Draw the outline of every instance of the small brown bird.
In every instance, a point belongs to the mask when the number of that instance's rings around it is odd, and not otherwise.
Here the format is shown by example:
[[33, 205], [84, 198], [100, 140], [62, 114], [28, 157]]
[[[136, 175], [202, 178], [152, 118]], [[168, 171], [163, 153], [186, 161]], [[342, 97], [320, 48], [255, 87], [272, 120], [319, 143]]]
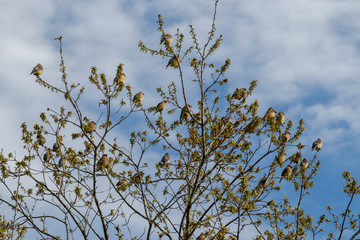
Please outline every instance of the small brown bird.
[[190, 115], [191, 110], [191, 106], [188, 104], [184, 106], [181, 111], [180, 120], [181, 124], [184, 120], [188, 120], [187, 119]]
[[58, 151], [56, 150], [60, 149], [60, 143], [57, 141], [58, 142], [54, 143], [52, 150], [54, 151]]
[[87, 125], [86, 132], [89, 133], [94, 132], [96, 129], [96, 123], [93, 121], [92, 121]]
[[283, 152], [281, 152], [281, 154], [280, 152], [278, 156], [276, 156], [276, 160], [280, 163], [283, 163], [284, 162], [286, 158], [286, 154]]
[[291, 175], [292, 171], [292, 166], [290, 165], [288, 165], [283, 171], [281, 175], [281, 179], [280, 179], [279, 183], [281, 182], [283, 178], [287, 178]]
[[256, 116], [244, 129], [244, 132], [251, 133], [255, 132], [255, 131], [257, 128], [261, 123], [261, 122], [260, 118]]
[[206, 236], [205, 233], [202, 232], [197, 238], [196, 240], [206, 240]]
[[268, 112], [264, 115], [267, 117], [267, 120], [272, 119], [274, 119], [276, 116], [276, 111], [271, 107], [266, 111]]
[[114, 80], [113, 84], [114, 83], [116, 85], [123, 85], [125, 83], [126, 79], [126, 75], [124, 73], [120, 73], [120, 75], [115, 77]]
[[221, 123], [222, 125], [233, 126], [233, 120], [231, 116], [227, 117], [225, 117], [225, 116], [221, 118]]
[[279, 124], [283, 124], [285, 121], [285, 116], [283, 112], [281, 110], [278, 115], [276, 120]]
[[163, 113], [161, 112], [165, 109], [167, 101], [165, 99], [164, 101], [160, 102], [156, 107], [154, 114], [154, 115], [159, 112], [160, 112], [161, 115]]
[[39, 144], [39, 145], [44, 146], [44, 145], [46, 142], [46, 138], [39, 133], [37, 135], [37, 140]]
[[103, 154], [103, 156], [98, 160], [97, 165], [97, 171], [101, 170], [102, 171], [107, 167], [109, 160], [107, 154]]
[[117, 188], [122, 189], [120, 190], [125, 190], [125, 189], [128, 184], [128, 182], [126, 178], [122, 178], [122, 180], [121, 178], [117, 184], [116, 183]]
[[301, 152], [297, 152], [293, 157], [293, 162], [297, 163], [296, 164], [300, 163], [301, 159], [302, 159]]
[[144, 172], [142, 171], [141, 171], [137, 173], [132, 177], [132, 182], [136, 183], [140, 183], [144, 176]]
[[193, 124], [197, 122], [200, 122], [201, 124], [201, 112], [200, 111], [194, 115], [193, 114], [193, 118], [191, 118], [190, 123]]
[[266, 188], [269, 184], [268, 178], [266, 177], [264, 177], [259, 181], [258, 186], [260, 188]]
[[30, 76], [32, 74], [38, 76], [42, 74], [44, 69], [43, 68], [41, 64], [39, 62], [33, 69], [31, 73], [30, 72]]
[[236, 89], [231, 98], [238, 100], [239, 100], [244, 97], [245, 93], [246, 93], [246, 89], [245, 88], [241, 88], [241, 89], [236, 88]]
[[133, 102], [141, 102], [144, 96], [144, 93], [140, 91], [141, 92], [139, 92], [136, 94], [135, 95], [133, 98]]
[[48, 162], [50, 160], [51, 154], [50, 149], [47, 149], [47, 150], [43, 156], [43, 158], [44, 162]]
[[159, 163], [160, 166], [163, 166], [170, 163], [170, 157], [169, 153], [165, 153], [162, 158], [160, 162]]
[[318, 138], [312, 145], [312, 152], [314, 150], [318, 151], [321, 150], [322, 146], [322, 142], [320, 138]]
[[169, 61], [166, 67], [167, 69], [170, 66], [174, 68], [177, 68], [181, 62], [182, 60], [179, 54], [177, 54], [173, 56]]
[[111, 157], [109, 157], [108, 164], [107, 163], [106, 167], [108, 170], [112, 169], [112, 168], [114, 165], [114, 159]]
[[167, 33], [168, 34], [163, 35], [160, 42], [160, 46], [161, 44], [165, 44], [165, 41], [168, 45], [169, 43], [170, 45], [173, 40], [173, 38], [171, 34]]
[[301, 167], [302, 169], [306, 169], [308, 166], [308, 162], [306, 158], [304, 158], [301, 163]]
[[286, 132], [281, 135], [281, 139], [280, 140], [285, 143], [285, 142], [289, 141], [290, 137], [290, 133], [286, 131]]
[[65, 167], [67, 165], [67, 161], [68, 161], [66, 157], [65, 156], [61, 156], [61, 157], [58, 163], [59, 167]]

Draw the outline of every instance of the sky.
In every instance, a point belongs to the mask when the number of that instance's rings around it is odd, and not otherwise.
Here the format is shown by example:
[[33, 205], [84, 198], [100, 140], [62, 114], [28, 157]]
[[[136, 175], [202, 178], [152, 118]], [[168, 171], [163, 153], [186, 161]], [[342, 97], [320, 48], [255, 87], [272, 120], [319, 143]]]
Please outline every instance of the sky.
[[[259, 85], [250, 99], [258, 99], [260, 104], [259, 112], [265, 112], [270, 106], [283, 111], [286, 117], [295, 121], [302, 118], [307, 129], [300, 142], [308, 146], [319, 137], [323, 140], [323, 149], [318, 155], [322, 163], [312, 194], [312, 200], [303, 204], [312, 204], [324, 209], [329, 204], [339, 206], [339, 211], [345, 207], [345, 195], [340, 193], [345, 182], [341, 176], [343, 171], [350, 170], [355, 178], [360, 179], [360, 160], [360, 106], [360, 5], [358, 1], [312, 0], [284, 0], [272, 1], [220, 0], [216, 22], [217, 36], [222, 34], [224, 39], [221, 46], [211, 60], [220, 64], [227, 58], [231, 58], [231, 66], [226, 76], [230, 81], [226, 89], [231, 94], [236, 87], [247, 87], [252, 80], [259, 79]], [[185, 44], [190, 44], [189, 25], [194, 25], [201, 44], [205, 41], [210, 28], [213, 12], [213, 1], [205, 0], [190, 1], [138, 0], [131, 1], [101, 0], [56, 1], [52, 0], [14, 1], [0, 0], [0, 60], [1, 64], [0, 79], [0, 106], [3, 113], [0, 122], [2, 136], [0, 146], [4, 153], [15, 152], [21, 155], [22, 151], [20, 124], [26, 122], [31, 125], [39, 121], [39, 114], [50, 107], [55, 109], [63, 104], [61, 96], [57, 96], [35, 83], [35, 77], [28, 75], [37, 63], [41, 63], [45, 69], [42, 77], [55, 85], [60, 85], [61, 75], [59, 71], [59, 43], [53, 39], [62, 35], [65, 62], [69, 79], [87, 85], [91, 66], [95, 66], [110, 79], [114, 78], [118, 63], [124, 63], [127, 80], [131, 83], [134, 93], [141, 90], [145, 93], [147, 106], [153, 106], [159, 102], [155, 89], [158, 85], [165, 87], [179, 75], [174, 71], [164, 71], [167, 60], [140, 52], [138, 46], [139, 39], [150, 47], [158, 47], [160, 35], [157, 31], [157, 15], [161, 13], [165, 22], [164, 27], [167, 32], [175, 34], [178, 27], [185, 35]], [[84, 104], [84, 111], [95, 118], [98, 114], [96, 106]], [[95, 95], [95, 89], [89, 87], [89, 91]]]

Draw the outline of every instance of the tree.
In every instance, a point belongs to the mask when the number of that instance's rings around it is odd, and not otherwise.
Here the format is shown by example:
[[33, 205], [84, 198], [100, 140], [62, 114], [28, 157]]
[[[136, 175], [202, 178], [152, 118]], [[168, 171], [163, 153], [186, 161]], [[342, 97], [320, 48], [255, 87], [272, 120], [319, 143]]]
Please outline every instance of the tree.
[[[173, 41], [164, 41], [159, 49], [153, 49], [140, 42], [139, 47], [142, 52], [169, 59], [166, 71], [178, 71], [179, 79], [169, 84], [168, 89], [157, 88], [159, 104], [147, 109], [142, 106], [143, 92], [134, 93], [126, 80], [124, 65], [119, 63], [114, 81], [110, 80], [95, 67], [91, 67], [90, 84], [102, 95], [97, 101], [100, 114], [96, 120], [85, 115], [81, 107], [82, 95], [87, 94], [85, 86], [68, 81], [62, 50], [62, 36], [59, 37], [62, 80], [61, 86], [52, 85], [38, 74], [35, 81], [56, 94], [62, 94], [69, 109], [62, 107], [58, 110], [49, 109], [40, 114], [41, 124], [36, 124], [30, 129], [25, 122], [22, 126], [22, 138], [27, 154], [22, 159], [13, 154], [1, 155], [1, 181], [4, 188], [0, 200], [2, 206], [10, 207], [9, 212], [3, 215], [1, 222], [1, 237], [8, 239], [16, 238], [23, 239], [28, 233], [43, 239], [130, 239], [152, 239], [159, 237], [174, 239], [239, 239], [244, 231], [255, 230], [253, 239], [300, 239], [317, 238], [325, 222], [332, 222], [340, 232], [328, 234], [329, 239], [340, 239], [346, 230], [353, 230], [353, 240], [360, 232], [356, 224], [359, 218], [351, 213], [350, 206], [360, 189], [356, 181], [348, 172], [344, 173], [346, 184], [344, 191], [350, 198], [343, 214], [337, 215], [328, 207], [329, 214], [320, 216], [317, 221], [300, 206], [314, 184], [313, 179], [321, 165], [317, 157], [320, 149], [316, 149], [312, 157], [305, 161], [301, 155], [310, 154], [311, 143], [301, 144], [300, 138], [305, 128], [301, 118], [295, 128], [292, 120], [286, 119], [284, 113], [270, 108], [263, 117], [258, 114], [259, 101], [249, 102], [248, 98], [259, 83], [255, 80], [248, 86], [242, 86], [227, 95], [225, 87], [230, 80], [225, 77], [230, 64], [229, 58], [220, 66], [211, 62], [211, 56], [221, 45], [222, 35], [216, 36], [215, 20], [218, 1], [215, 1], [215, 9], [211, 29], [204, 45], [200, 46], [195, 29], [190, 25], [190, 35], [194, 43], [186, 48], [183, 44], [184, 35], [178, 30]], [[129, 137], [129, 145], [118, 140], [113, 133], [118, 128], [129, 125], [125, 122], [140, 118], [148, 125], [141, 130], [134, 126]], [[298, 196], [295, 200], [278, 194], [283, 186]], [[160, 14], [158, 20], [160, 37], [166, 36], [163, 19]], [[156, 163], [147, 160], [153, 152], [161, 156]], [[190, 98], [188, 92], [190, 88], [197, 90], [197, 96]], [[190, 70], [193, 74], [193, 79], [187, 79], [183, 73]], [[134, 227], [141, 224], [140, 231]]]

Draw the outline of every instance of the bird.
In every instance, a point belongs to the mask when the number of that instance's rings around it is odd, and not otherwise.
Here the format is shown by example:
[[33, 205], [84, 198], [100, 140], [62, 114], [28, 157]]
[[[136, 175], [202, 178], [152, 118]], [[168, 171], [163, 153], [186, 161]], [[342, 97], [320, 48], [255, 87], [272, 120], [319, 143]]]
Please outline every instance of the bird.
[[206, 236], [205, 233], [202, 232], [196, 239], [197, 240], [206, 240]]
[[181, 124], [184, 120], [188, 120], [187, 119], [190, 115], [191, 109], [191, 105], [188, 104], [184, 106], [181, 111], [180, 118], [180, 120]]
[[140, 91], [141, 92], [139, 92], [136, 94], [135, 95], [133, 98], [133, 102], [141, 102], [144, 96], [144, 93]]
[[226, 125], [231, 126], [233, 125], [233, 121], [232, 116], [227, 117], [225, 116], [221, 118], [221, 125]]
[[116, 183], [117, 188], [119, 188], [123, 190], [125, 189], [125, 188], [128, 184], [128, 182], [126, 178], [122, 178], [122, 180], [121, 178], [117, 184]]
[[46, 138], [39, 133], [37, 135], [37, 139], [38, 143], [42, 146], [44, 146], [44, 145], [46, 142]]
[[249, 124], [245, 126], [244, 131], [244, 132], [248, 133], [252, 133], [255, 132], [255, 131], [261, 122], [260, 118], [256, 116]]
[[123, 73], [118, 74], [120, 75], [116, 75], [115, 79], [114, 77], [114, 82], [112, 82], [116, 85], [123, 85], [125, 83], [126, 79], [126, 75]]
[[298, 163], [296, 164], [300, 163], [301, 159], [302, 159], [301, 152], [296, 152], [298, 153], [294, 154], [293, 158], [293, 162]]
[[191, 119], [190, 122], [192, 124], [196, 123], [197, 122], [201, 122], [201, 112], [200, 111], [193, 116], [195, 117]]
[[290, 133], [286, 131], [286, 132], [281, 135], [281, 139], [279, 139], [283, 142], [285, 142], [289, 141], [290, 137]]
[[58, 163], [59, 167], [63, 167], [61, 166], [65, 167], [67, 163], [67, 158], [63, 156], [62, 155]]
[[47, 149], [47, 150], [43, 156], [43, 158], [44, 162], [48, 162], [50, 160], [51, 154], [50, 149]]
[[112, 168], [114, 164], [114, 159], [111, 157], [109, 157], [108, 162], [106, 166], [106, 167], [108, 170], [112, 169]]
[[269, 184], [268, 178], [266, 177], [264, 177], [259, 181], [258, 186], [260, 188], [266, 188]]
[[162, 36], [160, 43], [160, 45], [163, 44], [168, 43], [166, 44], [171, 44], [171, 43], [173, 40], [173, 38], [171, 34], [167, 33], [166, 34]]
[[31, 76], [32, 74], [38, 76], [42, 74], [44, 69], [43, 68], [41, 64], [39, 62], [33, 69], [30, 74]]
[[179, 62], [180, 64], [182, 60], [179, 54], [177, 54], [173, 56], [169, 61], [166, 67], [167, 69], [170, 66], [174, 68], [177, 68], [179, 66]]
[[318, 151], [321, 150], [322, 146], [322, 142], [320, 138], [318, 138], [314, 143], [313, 141], [312, 147], [312, 151], [314, 150]]
[[306, 158], [304, 158], [301, 163], [301, 167], [302, 169], [306, 169], [308, 166], [308, 162]]
[[160, 102], [156, 107], [154, 114], [154, 115], [159, 112], [160, 112], [161, 115], [163, 113], [161, 112], [165, 109], [167, 101], [165, 99], [164, 101]]
[[239, 90], [237, 87], [231, 98], [238, 100], [240, 100], [243, 96], [244, 98], [245, 92], [246, 94], [246, 89], [244, 88], [240, 88]]
[[283, 163], [285, 161], [286, 157], [286, 156], [285, 152], [280, 152], [282, 153], [278, 153], [280, 154], [276, 156], [276, 160], [280, 163]]
[[283, 171], [281, 175], [281, 180], [280, 178], [279, 184], [282, 180], [282, 179], [290, 176], [292, 172], [292, 166], [290, 165], [288, 165]]
[[108, 158], [107, 154], [103, 154], [103, 156], [98, 160], [97, 165], [97, 171], [99, 171], [99, 170], [103, 171], [105, 167], [107, 167], [109, 159]]
[[57, 140], [56, 143], [54, 143], [52, 150], [54, 151], [58, 151], [56, 150], [60, 149], [60, 144]]
[[267, 120], [272, 119], [274, 119], [276, 116], [276, 112], [271, 106], [267, 111], [266, 115], [264, 116], [267, 116]]
[[96, 129], [96, 123], [93, 121], [91, 121], [87, 126], [86, 132], [89, 133], [94, 132]]
[[285, 116], [283, 112], [281, 110], [278, 115], [276, 120], [279, 124], [283, 124], [285, 121]]
[[165, 153], [162, 158], [160, 162], [158, 163], [162, 166], [165, 166], [163, 165], [169, 164], [170, 161], [170, 157], [169, 153]]
[[144, 173], [145, 172], [141, 171], [137, 173], [132, 177], [132, 182], [136, 183], [140, 183], [143, 177], [144, 177]]

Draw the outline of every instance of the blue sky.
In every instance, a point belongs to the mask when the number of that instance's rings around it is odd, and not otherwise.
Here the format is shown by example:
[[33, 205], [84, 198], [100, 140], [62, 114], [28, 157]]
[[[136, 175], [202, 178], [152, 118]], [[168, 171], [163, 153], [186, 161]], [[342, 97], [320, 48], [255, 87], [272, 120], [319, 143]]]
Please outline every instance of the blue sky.
[[[320, 136], [324, 145], [318, 156], [323, 163], [312, 192], [311, 203], [317, 203], [320, 207], [332, 204], [341, 208], [345, 207], [344, 196], [341, 192], [344, 182], [340, 174], [348, 169], [359, 180], [360, 130], [360, 5], [358, 1], [310, 0], [298, 1], [292, 0], [266, 1], [224, 0], [219, 3], [217, 19], [217, 34], [222, 34], [224, 39], [220, 48], [212, 58], [214, 62], [222, 63], [226, 57], [231, 59], [231, 67], [226, 77], [231, 80], [227, 88], [230, 94], [235, 87], [247, 87], [252, 80], [259, 79], [260, 83], [251, 99], [259, 99], [261, 112], [265, 112], [270, 106], [285, 112], [287, 118], [296, 120], [303, 117], [307, 128], [301, 142], [307, 146]], [[11, 1], [1, 0], [0, 5], [0, 59], [2, 71], [0, 71], [0, 104], [4, 115], [0, 120], [2, 136], [0, 146], [6, 152], [17, 152], [18, 157], [22, 152], [20, 123], [27, 121], [30, 125], [39, 121], [39, 113], [50, 107], [55, 108], [62, 104], [62, 97], [55, 95], [40, 87], [29, 74], [38, 61], [45, 67], [43, 78], [55, 84], [60, 81], [58, 43], [53, 38], [63, 35], [64, 53], [69, 79], [87, 84], [91, 66], [96, 66], [111, 79], [115, 76], [117, 64], [124, 63], [128, 81], [135, 92], [143, 90], [147, 101], [145, 107], [153, 106], [159, 102], [154, 86], [165, 86], [177, 77], [176, 71], [164, 71], [167, 60], [141, 53], [137, 46], [139, 39], [151, 47], [158, 47], [159, 39], [156, 22], [158, 13], [163, 15], [166, 31], [174, 35], [178, 27], [185, 35], [185, 45], [191, 42], [188, 25], [193, 24], [202, 43], [206, 40], [213, 12], [213, 2], [208, 0], [189, 1], [139, 0], [131, 1], [99, 0], [85, 1], [25, 0]], [[97, 117], [96, 107], [88, 106], [84, 109], [89, 116]], [[91, 93], [96, 89], [88, 88]]]

